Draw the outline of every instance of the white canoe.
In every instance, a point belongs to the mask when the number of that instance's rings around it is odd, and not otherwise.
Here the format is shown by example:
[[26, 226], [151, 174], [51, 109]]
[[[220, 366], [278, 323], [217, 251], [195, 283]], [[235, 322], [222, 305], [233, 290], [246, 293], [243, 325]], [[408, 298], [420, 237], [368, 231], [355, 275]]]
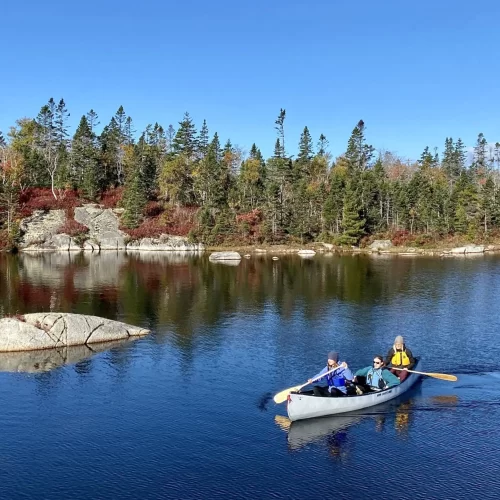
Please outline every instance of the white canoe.
[[[421, 375], [410, 373], [406, 380], [397, 386], [391, 388], [376, 392], [369, 393], [357, 396], [333, 397], [319, 397], [307, 394], [291, 393], [288, 398], [287, 406], [288, 418], [293, 421], [338, 414], [365, 409], [391, 400], [401, 395], [413, 386], [419, 379]], [[415, 368], [421, 371], [421, 362], [418, 362]]]

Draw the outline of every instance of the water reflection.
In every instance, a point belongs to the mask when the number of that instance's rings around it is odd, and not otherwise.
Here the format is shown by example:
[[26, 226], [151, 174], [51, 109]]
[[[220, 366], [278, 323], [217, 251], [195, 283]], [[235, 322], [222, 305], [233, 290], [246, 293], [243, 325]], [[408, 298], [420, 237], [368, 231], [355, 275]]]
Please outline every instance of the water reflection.
[[63, 366], [72, 364], [76, 365], [75, 369], [79, 374], [88, 373], [90, 368], [90, 358], [97, 354], [132, 342], [137, 339], [132, 338], [127, 340], [98, 343], [94, 344], [90, 347], [86, 345], [61, 347], [62, 348], [15, 352], [0, 352], [0, 372], [19, 372], [36, 373], [47, 372]]
[[[406, 439], [413, 421], [414, 399], [419, 389], [412, 391], [413, 397], [409, 399], [389, 402], [369, 409], [336, 416], [310, 419], [292, 422], [286, 417], [279, 415], [275, 415], [275, 422], [283, 431], [287, 432], [288, 449], [295, 451], [312, 444], [323, 443], [328, 449], [330, 455], [339, 458], [345, 458], [348, 453], [348, 429], [364, 421], [373, 421], [375, 431], [380, 433], [386, 431], [388, 425], [392, 426], [398, 437], [402, 439]], [[447, 395], [447, 405], [452, 404]]]

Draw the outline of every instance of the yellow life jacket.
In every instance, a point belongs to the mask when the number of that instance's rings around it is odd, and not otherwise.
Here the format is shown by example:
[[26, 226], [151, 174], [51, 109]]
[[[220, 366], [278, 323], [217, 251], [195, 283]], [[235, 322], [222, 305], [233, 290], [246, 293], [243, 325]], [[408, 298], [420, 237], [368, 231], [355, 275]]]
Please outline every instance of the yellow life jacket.
[[401, 351], [397, 351], [395, 347], [393, 347], [394, 350], [394, 354], [391, 360], [391, 364], [395, 366], [408, 366], [411, 364], [408, 356], [405, 349]]

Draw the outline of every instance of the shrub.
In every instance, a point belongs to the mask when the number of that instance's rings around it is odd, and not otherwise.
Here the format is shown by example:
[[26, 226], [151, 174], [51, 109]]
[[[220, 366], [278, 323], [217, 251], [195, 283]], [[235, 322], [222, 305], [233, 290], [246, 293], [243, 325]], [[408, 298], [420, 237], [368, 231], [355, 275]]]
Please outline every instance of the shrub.
[[107, 208], [116, 208], [120, 203], [123, 197], [124, 187], [116, 187], [118, 188], [113, 188], [106, 191], [101, 194], [100, 200], [100, 204]]
[[75, 207], [82, 205], [86, 200], [80, 196], [79, 192], [71, 189], [61, 189], [56, 191], [57, 199], [55, 199], [50, 188], [28, 188], [21, 193], [19, 199], [20, 213], [21, 217], [28, 217], [36, 210], [41, 210], [46, 211], [58, 209], [62, 209], [68, 212], [73, 211]]

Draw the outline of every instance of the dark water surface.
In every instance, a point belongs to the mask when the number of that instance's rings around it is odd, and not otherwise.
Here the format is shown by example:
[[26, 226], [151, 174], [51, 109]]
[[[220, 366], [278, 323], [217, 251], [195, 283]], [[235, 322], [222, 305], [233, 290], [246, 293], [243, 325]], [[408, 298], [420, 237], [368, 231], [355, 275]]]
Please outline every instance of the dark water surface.
[[[207, 258], [163, 254], [128, 255], [111, 253], [94, 256], [60, 254], [0, 256], [0, 315], [49, 310], [93, 314], [151, 328], [151, 336], [89, 356], [73, 353], [65, 366], [51, 360], [24, 363], [36, 373], [0, 372], [0, 499], [159, 498], [341, 498], [441, 499], [500, 498], [500, 258], [492, 256], [462, 259], [316, 256], [312, 259], [253, 257], [235, 266], [209, 263]], [[376, 352], [385, 354], [397, 334], [404, 334], [412, 350], [423, 358], [424, 370], [458, 374], [456, 384], [428, 378], [401, 399], [359, 414], [288, 424], [284, 405], [276, 406], [269, 397], [277, 391], [306, 380], [322, 368], [328, 351], [337, 349], [353, 369], [368, 365]], [[18, 364], [0, 359], [0, 370]]]

